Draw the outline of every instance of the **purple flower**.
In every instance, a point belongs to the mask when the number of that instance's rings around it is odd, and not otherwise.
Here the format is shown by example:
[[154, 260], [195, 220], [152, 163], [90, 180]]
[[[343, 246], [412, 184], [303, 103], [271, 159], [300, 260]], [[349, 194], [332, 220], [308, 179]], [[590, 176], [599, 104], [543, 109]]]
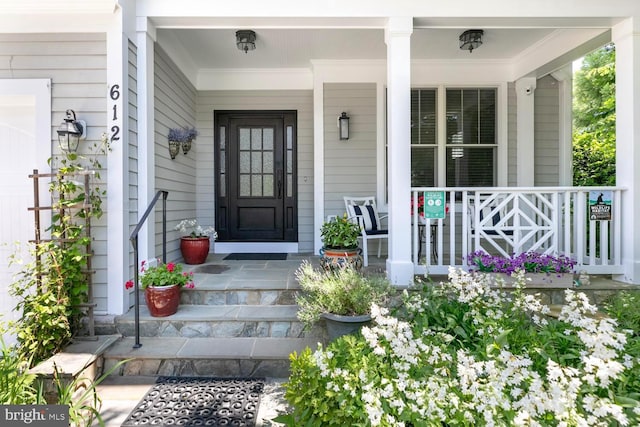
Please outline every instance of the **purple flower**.
[[468, 262], [476, 267], [475, 271], [503, 273], [510, 275], [517, 270], [523, 270], [530, 273], [545, 273], [549, 274], [554, 273], [570, 273], [574, 271], [576, 261], [564, 255], [555, 256], [533, 252], [527, 252], [508, 258], [490, 255], [483, 251], [477, 251], [468, 255]]

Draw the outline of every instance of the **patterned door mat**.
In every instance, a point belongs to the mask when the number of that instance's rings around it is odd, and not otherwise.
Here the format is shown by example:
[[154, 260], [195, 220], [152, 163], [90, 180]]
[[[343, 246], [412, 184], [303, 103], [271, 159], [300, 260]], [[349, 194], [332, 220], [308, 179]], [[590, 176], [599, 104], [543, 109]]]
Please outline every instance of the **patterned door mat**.
[[264, 388], [264, 379], [231, 379], [204, 377], [159, 377], [155, 384], [132, 411], [122, 425], [124, 427], [147, 425], [165, 426], [169, 425], [192, 426], [231, 426], [254, 427], [256, 422], [261, 394]]

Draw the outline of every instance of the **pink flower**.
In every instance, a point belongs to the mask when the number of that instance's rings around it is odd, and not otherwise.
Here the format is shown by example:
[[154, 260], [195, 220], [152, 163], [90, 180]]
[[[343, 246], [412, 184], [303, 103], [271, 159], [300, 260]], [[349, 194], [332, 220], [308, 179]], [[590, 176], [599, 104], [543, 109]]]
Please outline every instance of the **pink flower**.
[[130, 280], [125, 283], [125, 289], [130, 289], [134, 287], [134, 282], [131, 280]]
[[195, 284], [193, 282], [190, 282], [186, 283], [184, 287], [187, 288], [191, 289], [195, 288]]
[[169, 272], [173, 272], [175, 268], [175, 264], [173, 263], [170, 263], [166, 264], [167, 271]]

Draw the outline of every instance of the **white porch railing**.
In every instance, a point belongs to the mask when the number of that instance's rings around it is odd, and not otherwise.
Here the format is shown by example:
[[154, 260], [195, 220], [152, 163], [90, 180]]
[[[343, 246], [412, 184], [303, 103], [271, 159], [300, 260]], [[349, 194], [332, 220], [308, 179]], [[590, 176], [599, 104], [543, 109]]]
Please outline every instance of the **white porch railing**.
[[[508, 256], [528, 251], [569, 256], [577, 261], [576, 271], [585, 271], [591, 274], [619, 274], [623, 272], [621, 258], [621, 196], [623, 189], [616, 187], [544, 187], [474, 188], [422, 188], [412, 188], [413, 213], [412, 224], [412, 255], [415, 274], [447, 274], [449, 266], [468, 268], [466, 259], [468, 254], [480, 250], [496, 255]], [[418, 197], [425, 191], [445, 191], [448, 210], [445, 219], [426, 220], [426, 224], [419, 222], [417, 206]], [[611, 191], [612, 197], [612, 221], [591, 221], [588, 216], [589, 191]]]

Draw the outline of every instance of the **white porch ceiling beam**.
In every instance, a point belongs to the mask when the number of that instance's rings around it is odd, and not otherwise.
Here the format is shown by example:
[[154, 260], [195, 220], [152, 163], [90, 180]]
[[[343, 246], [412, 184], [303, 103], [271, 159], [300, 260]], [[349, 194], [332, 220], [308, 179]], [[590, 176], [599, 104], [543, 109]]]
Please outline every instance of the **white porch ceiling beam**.
[[585, 29], [581, 31], [573, 30], [556, 30], [548, 37], [527, 49], [513, 61], [512, 76], [512, 82], [535, 72], [535, 77], [540, 78], [556, 70], [610, 41], [610, 31], [606, 29]]
[[301, 2], [297, 0], [246, 0], [242, 2], [215, 2], [203, 0], [137, 0], [139, 11], [148, 16], [194, 16], [205, 15], [227, 17], [246, 16], [249, 12], [252, 16], [263, 17], [285, 16], [294, 17], [320, 17], [353, 16], [382, 17], [397, 16], [454, 17], [467, 17], [472, 16], [492, 18], [511, 17], [538, 17], [539, 19], [581, 16], [585, 18], [596, 18], [610, 16], [624, 17], [640, 14], [640, 4], [634, 0], [562, 0], [538, 0], [530, 2], [507, 0], [486, 0], [482, 2], [466, 2], [463, 8], [458, 2], [417, 2], [413, 0], [351, 0], [347, 2], [334, 3], [333, 7], [328, 7], [326, 2]]

